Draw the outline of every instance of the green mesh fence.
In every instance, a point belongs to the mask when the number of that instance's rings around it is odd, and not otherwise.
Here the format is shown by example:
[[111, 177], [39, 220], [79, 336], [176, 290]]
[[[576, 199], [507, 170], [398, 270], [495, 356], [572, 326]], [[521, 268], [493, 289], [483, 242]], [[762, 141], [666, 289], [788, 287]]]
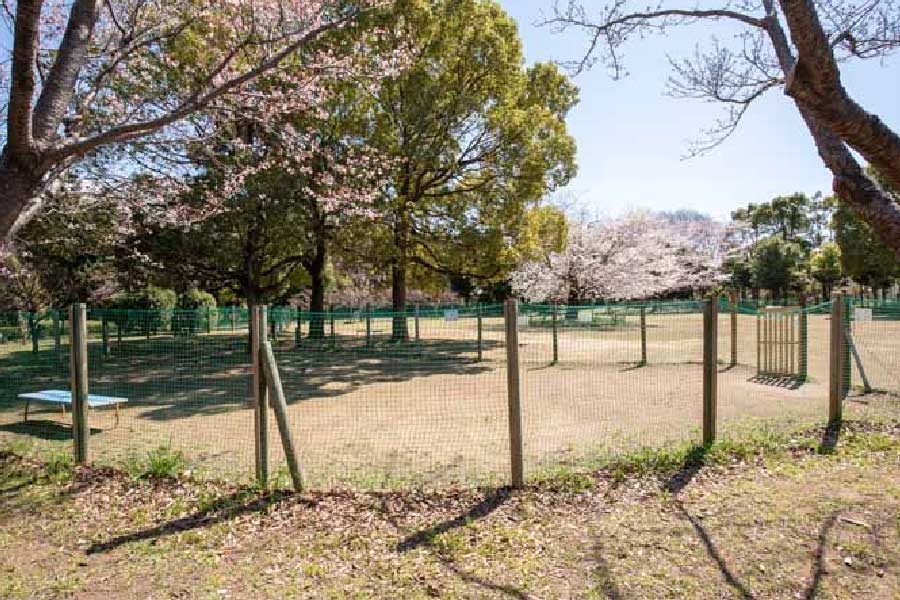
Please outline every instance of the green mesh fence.
[[629, 303], [595, 306], [522, 306], [519, 335], [522, 378], [526, 472], [532, 474], [566, 465], [591, 464], [637, 448], [662, 446], [671, 442], [699, 441], [702, 412], [702, 355], [703, 321], [701, 302], [672, 302], [664, 303]]
[[757, 306], [742, 301], [734, 305], [724, 301], [720, 306], [718, 325], [718, 424], [723, 437], [739, 437], [749, 428], [755, 428], [761, 425], [792, 428], [821, 422], [828, 414], [829, 383], [830, 303], [805, 305], [785, 304], [776, 309], [768, 304]]
[[[312, 487], [372, 488], [507, 483], [510, 464], [506, 340], [502, 305], [480, 306], [417, 306], [401, 313], [361, 308], [312, 312], [290, 308], [269, 308], [266, 322], [283, 383], [290, 426]], [[586, 306], [520, 304], [517, 323], [526, 475], [530, 477], [566, 465], [590, 465], [615, 454], [700, 439], [703, 391], [703, 301], [590, 304]], [[159, 446], [180, 454], [194, 474], [247, 481], [254, 477], [255, 447], [249, 312], [244, 308], [181, 311], [88, 310], [89, 393], [128, 400], [90, 411], [90, 457], [94, 463], [121, 466], [140, 461]], [[720, 301], [718, 325], [718, 422], [721, 435], [730, 436], [759, 421], [783, 426], [822, 422], [828, 416], [831, 303], [794, 308], [797, 337], [806, 347], [803, 377], [760, 377], [760, 309]], [[60, 405], [31, 404], [27, 422], [20, 393], [69, 389], [69, 329], [67, 311], [0, 314], [0, 443], [71, 452], [71, 414]], [[875, 394], [896, 399], [900, 392], [900, 306], [885, 301], [874, 307], [852, 301], [846, 314], [848, 376], [845, 385], [853, 398], [868, 386]], [[275, 419], [269, 417], [269, 472], [284, 485], [285, 463]]]
[[852, 393], [875, 392], [900, 396], [900, 302], [870, 299], [851, 299], [848, 308], [848, 315], [846, 330], [848, 334], [848, 351], [851, 366], [849, 386]]
[[[428, 308], [396, 313], [358, 309], [322, 313], [277, 309], [269, 310], [270, 332], [293, 427], [308, 477], [314, 486], [389, 487], [459, 483], [502, 482], [508, 469], [504, 337], [501, 307], [488, 306], [476, 308]], [[280, 446], [273, 448], [274, 468], [284, 467]], [[273, 425], [269, 438], [278, 439]]]

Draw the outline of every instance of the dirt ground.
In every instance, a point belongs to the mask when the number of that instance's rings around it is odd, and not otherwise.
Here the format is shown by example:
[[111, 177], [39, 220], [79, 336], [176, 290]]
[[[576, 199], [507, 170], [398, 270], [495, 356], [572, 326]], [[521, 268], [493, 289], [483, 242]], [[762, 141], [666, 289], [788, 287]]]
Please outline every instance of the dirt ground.
[[900, 594], [900, 420], [857, 422], [859, 406], [853, 404], [843, 428], [798, 431], [779, 438], [757, 431], [759, 445], [719, 444], [703, 455], [657, 454], [638, 457], [613, 469], [582, 474], [564, 473], [515, 492], [505, 488], [447, 489], [437, 492], [265, 494], [220, 483], [185, 480], [136, 480], [110, 470], [76, 469], [61, 461], [45, 464], [0, 452], [0, 597], [11, 600], [295, 598], [299, 599], [442, 598], [532, 599], [547, 598], [871, 599], [895, 600]]
[[[457, 320], [421, 319], [418, 342], [390, 343], [390, 319], [374, 319], [368, 347], [364, 321], [337, 321], [334, 340], [304, 341], [298, 349], [293, 330], [284, 330], [275, 343], [289, 408], [290, 420], [310, 482], [316, 487], [393, 488], [411, 485], [499, 483], [505, 480], [508, 467], [507, 375], [502, 319], [484, 318], [480, 362], [475, 318]], [[702, 317], [698, 314], [650, 315], [647, 319], [647, 365], [642, 365], [639, 321], [633, 314], [623, 323], [597, 328], [561, 327], [557, 336], [558, 362], [553, 362], [553, 329], [532, 323], [519, 332], [526, 467], [531, 478], [564, 465], [589, 465], [625, 451], [699, 439], [702, 396]], [[248, 408], [250, 373], [245, 332], [221, 331], [188, 339], [166, 337], [111, 339], [108, 357], [100, 357], [100, 341], [91, 342], [91, 392], [129, 398], [117, 426], [112, 410], [91, 411], [91, 456], [98, 464], [119, 464], [164, 444], [184, 453], [195, 474], [245, 480], [253, 475], [253, 413]], [[827, 416], [829, 320], [816, 314], [809, 318], [809, 380], [800, 387], [756, 377], [756, 318], [739, 316], [737, 366], [730, 366], [731, 340], [729, 315], [720, 315], [718, 424], [721, 436], [735, 435], [762, 420], [781, 428], [824, 421]], [[47, 345], [36, 360], [25, 346], [1, 345], [0, 440], [38, 448], [69, 448], [69, 416], [45, 407], [24, 424], [16, 393], [38, 389], [66, 389], [65, 356], [58, 360]], [[854, 323], [854, 337], [870, 381], [882, 390], [900, 394], [900, 322]], [[284, 468], [274, 416], [269, 429], [272, 471]]]

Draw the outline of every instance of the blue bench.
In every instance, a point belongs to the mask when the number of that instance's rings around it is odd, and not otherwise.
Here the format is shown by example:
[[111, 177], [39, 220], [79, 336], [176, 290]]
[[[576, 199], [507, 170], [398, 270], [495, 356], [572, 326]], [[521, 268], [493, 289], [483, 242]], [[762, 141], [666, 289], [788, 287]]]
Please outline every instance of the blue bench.
[[[29, 407], [31, 402], [38, 402], [50, 404], [56, 404], [61, 406], [64, 414], [66, 405], [72, 405], [72, 396], [70, 391], [60, 390], [45, 390], [43, 391], [19, 394], [18, 397], [26, 402], [25, 406], [24, 421], [28, 420]], [[88, 408], [97, 408], [111, 406], [115, 407], [116, 427], [119, 423], [119, 406], [128, 402], [127, 398], [104, 396], [88, 394]]]

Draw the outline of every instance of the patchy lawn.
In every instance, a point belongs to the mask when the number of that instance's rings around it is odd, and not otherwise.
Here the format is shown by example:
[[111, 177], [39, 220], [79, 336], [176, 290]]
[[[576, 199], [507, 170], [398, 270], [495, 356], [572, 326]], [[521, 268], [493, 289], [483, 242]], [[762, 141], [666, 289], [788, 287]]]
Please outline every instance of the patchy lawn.
[[900, 422], [846, 424], [841, 431], [811, 431], [788, 437], [764, 436], [747, 443], [637, 455], [592, 475], [561, 471], [520, 493], [502, 489], [404, 493], [271, 494], [209, 482], [143, 479], [108, 470], [74, 469], [64, 457], [42, 464], [11, 454], [0, 454], [0, 598], [686, 598], [900, 598]]

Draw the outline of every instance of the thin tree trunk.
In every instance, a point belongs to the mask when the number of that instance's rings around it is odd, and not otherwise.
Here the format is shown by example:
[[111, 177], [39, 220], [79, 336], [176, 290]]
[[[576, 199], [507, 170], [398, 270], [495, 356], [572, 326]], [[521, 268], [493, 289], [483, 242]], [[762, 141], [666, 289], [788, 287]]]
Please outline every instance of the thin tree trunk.
[[407, 281], [409, 261], [408, 253], [409, 249], [410, 226], [409, 217], [406, 213], [405, 208], [401, 208], [397, 224], [395, 226], [395, 255], [392, 261], [392, 307], [395, 314], [392, 323], [392, 339], [396, 341], [408, 340], [409, 336], [407, 319], [405, 315], [407, 296]]
[[313, 258], [309, 263], [308, 269], [311, 280], [310, 319], [310, 327], [308, 337], [312, 339], [320, 340], [325, 338], [325, 279], [324, 275], [327, 258], [327, 250], [324, 235], [319, 235], [316, 242], [316, 249]]

